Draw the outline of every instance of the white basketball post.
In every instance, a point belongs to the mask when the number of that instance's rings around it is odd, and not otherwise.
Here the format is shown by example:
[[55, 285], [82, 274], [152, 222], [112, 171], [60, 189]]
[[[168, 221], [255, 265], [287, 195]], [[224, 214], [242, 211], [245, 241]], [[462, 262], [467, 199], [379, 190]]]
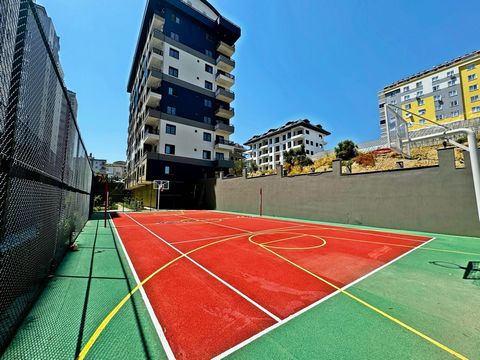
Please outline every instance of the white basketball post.
[[157, 204], [156, 209], [159, 210], [160, 210], [160, 202], [161, 192], [165, 190], [169, 190], [169, 181], [167, 180], [154, 180], [153, 182], [153, 186], [157, 191]]
[[[391, 104], [387, 104], [386, 108], [394, 109], [395, 116], [398, 123], [396, 123], [390, 128], [391, 124], [389, 122], [388, 114], [385, 109], [389, 145], [391, 148], [395, 148], [393, 141], [392, 136], [389, 132], [391, 131], [399, 141], [400, 150], [403, 154], [403, 145], [408, 145], [415, 142], [438, 138], [443, 138], [453, 145], [467, 151], [470, 156], [470, 165], [471, 165], [477, 209], [477, 215], [480, 222], [480, 168], [476, 135], [474, 130], [468, 128], [450, 129], [445, 125], [438, 123], [423, 116]], [[402, 117], [397, 114], [398, 110], [404, 111], [411, 115], [412, 115], [446, 129], [442, 132], [411, 138], [410, 139], [407, 128], [406, 134], [400, 131], [401, 128], [398, 124], [407, 122]], [[460, 144], [453, 140], [447, 139], [448, 135], [465, 134], [468, 140], [468, 148]]]

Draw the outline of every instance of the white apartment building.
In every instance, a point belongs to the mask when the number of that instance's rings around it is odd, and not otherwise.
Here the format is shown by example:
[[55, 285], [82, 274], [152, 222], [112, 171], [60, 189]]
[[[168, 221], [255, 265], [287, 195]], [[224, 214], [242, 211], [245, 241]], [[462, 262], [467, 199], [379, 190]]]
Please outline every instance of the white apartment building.
[[271, 129], [265, 133], [260, 135], [255, 135], [244, 144], [250, 148], [246, 153], [249, 158], [256, 163], [261, 171], [274, 169], [278, 165], [280, 165], [284, 163], [283, 152], [292, 149], [300, 149], [303, 144], [307, 155], [312, 156], [324, 150], [325, 143], [324, 137], [331, 134], [323, 129], [321, 125], [315, 125], [305, 118], [304, 120], [292, 121], [288, 122], [282, 127], [275, 129]]

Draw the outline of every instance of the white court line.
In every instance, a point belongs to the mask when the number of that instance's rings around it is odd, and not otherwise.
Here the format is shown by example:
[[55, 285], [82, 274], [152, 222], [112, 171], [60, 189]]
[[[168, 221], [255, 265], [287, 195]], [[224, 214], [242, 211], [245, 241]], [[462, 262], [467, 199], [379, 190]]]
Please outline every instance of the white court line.
[[175, 357], [161, 326], [145, 291], [137, 274], [132, 262], [117, 230], [110, 216], [109, 222], [114, 230], [117, 237], [122, 248], [128, 263], [131, 271], [133, 275], [137, 286], [139, 286], [139, 290], [148, 312], [150, 316], [158, 336], [169, 360], [175, 360]]
[[212, 360], [219, 360], [224, 358], [228, 356], [249, 344], [259, 338], [268, 333], [281, 326], [304, 313], [320, 304], [347, 289], [366, 279], [379, 271], [394, 263], [416, 250], [435, 240], [435, 236], [429, 240], [394, 259], [378, 268], [347, 285], [312, 304], [302, 309], [268, 328], [267, 328], [233, 347], [222, 353], [214, 357]]
[[187, 259], [206, 272], [220, 282], [249, 302], [263, 312], [276, 321], [280, 323], [281, 319], [250, 298], [234, 287], [209, 270], [187, 255], [169, 243], [161, 237], [131, 217], [127, 215], [128, 217], [160, 240]]

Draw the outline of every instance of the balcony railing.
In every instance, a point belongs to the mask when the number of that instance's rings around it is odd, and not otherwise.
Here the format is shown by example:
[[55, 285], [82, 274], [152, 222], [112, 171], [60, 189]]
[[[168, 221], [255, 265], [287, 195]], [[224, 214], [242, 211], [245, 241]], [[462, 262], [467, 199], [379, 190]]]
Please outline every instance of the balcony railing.
[[231, 72], [235, 67], [235, 61], [225, 56], [220, 54], [217, 59], [216, 64], [218, 68], [222, 70], [227, 72]]
[[219, 88], [218, 87], [215, 93], [216, 99], [219, 100], [230, 103], [231, 102], [235, 99], [235, 94], [231, 91], [225, 89]]
[[222, 139], [216, 139], [215, 144], [218, 145], [222, 145], [235, 146], [235, 143], [233, 141]]
[[235, 80], [235, 76], [234, 75], [224, 71], [218, 70], [216, 76], [219, 77], [217, 76], [222, 75], [233, 80]]
[[215, 113], [216, 116], [228, 119], [230, 119], [235, 115], [234, 108], [230, 107], [227, 107], [220, 105], [217, 109]]

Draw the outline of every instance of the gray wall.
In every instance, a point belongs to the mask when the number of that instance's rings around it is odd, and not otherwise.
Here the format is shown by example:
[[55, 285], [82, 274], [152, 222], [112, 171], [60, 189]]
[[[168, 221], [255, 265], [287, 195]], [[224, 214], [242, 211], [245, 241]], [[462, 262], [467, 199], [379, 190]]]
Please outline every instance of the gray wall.
[[341, 174], [340, 161], [334, 161], [333, 172], [291, 177], [283, 177], [279, 175], [247, 179], [245, 177], [220, 179], [216, 181], [214, 199], [218, 210], [258, 214], [260, 205], [259, 192], [263, 190], [263, 214], [268, 215], [350, 224], [356, 224], [405, 230], [411, 230], [460, 235], [480, 236], [480, 225], [477, 214], [473, 183], [468, 154], [465, 154], [466, 169], [455, 169], [453, 149], [441, 149], [439, 153], [439, 166], [415, 169], [409, 169], [359, 174]]

